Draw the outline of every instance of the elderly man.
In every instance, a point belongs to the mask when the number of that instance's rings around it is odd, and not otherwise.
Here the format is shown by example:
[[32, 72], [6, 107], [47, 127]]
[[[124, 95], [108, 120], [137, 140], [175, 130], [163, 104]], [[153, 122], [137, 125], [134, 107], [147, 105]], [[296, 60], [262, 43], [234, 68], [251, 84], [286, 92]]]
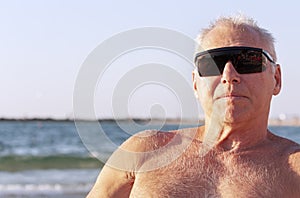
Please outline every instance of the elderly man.
[[[296, 143], [272, 134], [267, 128], [270, 103], [273, 95], [277, 95], [281, 88], [281, 72], [280, 65], [276, 64], [276, 55], [271, 34], [256, 25], [252, 19], [237, 16], [220, 18], [208, 28], [203, 30], [198, 39], [203, 49], [198, 49], [195, 59], [196, 70], [192, 72], [194, 91], [202, 106], [205, 114], [205, 125], [201, 127], [167, 132], [148, 131], [130, 138], [112, 156], [109, 163], [103, 168], [94, 187], [88, 196], [93, 197], [222, 197], [284, 197], [293, 198], [300, 197], [300, 146]], [[190, 144], [178, 155], [173, 154], [186, 142]], [[121, 169], [108, 165], [114, 163], [127, 164]], [[121, 151], [133, 152], [133, 155], [123, 155]], [[141, 155], [144, 153], [152, 153], [152, 155]]]

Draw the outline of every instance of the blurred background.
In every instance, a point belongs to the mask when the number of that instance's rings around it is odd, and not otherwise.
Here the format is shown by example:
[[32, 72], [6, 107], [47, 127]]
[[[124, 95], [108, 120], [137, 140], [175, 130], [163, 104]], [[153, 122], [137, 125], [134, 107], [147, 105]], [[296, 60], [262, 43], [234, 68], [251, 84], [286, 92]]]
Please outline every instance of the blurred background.
[[[259, 1], [239, 2], [231, 0], [225, 1], [183, 1], [177, 2], [168, 0], [136, 1], [131, 0], [125, 1], [45, 1], [32, 0], [24, 1], [11, 0], [13, 1], [0, 1], [0, 22], [1, 26], [0, 37], [0, 88], [1, 92], [0, 113], [0, 197], [84, 197], [94, 182], [103, 164], [90, 153], [81, 141], [73, 121], [73, 92], [78, 72], [89, 54], [99, 45], [114, 35], [131, 29], [145, 27], [156, 27], [167, 28], [181, 33], [192, 39], [196, 37], [202, 28], [208, 26], [211, 21], [222, 15], [232, 15], [240, 12], [257, 20], [259, 25], [272, 33], [276, 40], [275, 44], [278, 60], [282, 67], [283, 83], [282, 92], [273, 99], [270, 116], [270, 127], [275, 133], [300, 143], [299, 134], [299, 106], [300, 96], [298, 87], [300, 71], [297, 60], [300, 42], [299, 10], [300, 3], [295, 1]], [[124, 74], [139, 65], [153, 61], [175, 66], [182, 76], [191, 83], [191, 72], [193, 68], [178, 56], [160, 50], [144, 49], [129, 53], [112, 62], [104, 77], [98, 79], [98, 85], [102, 86], [104, 90], [95, 89], [95, 111], [105, 132], [109, 134], [114, 144], [118, 145], [130, 136], [119, 127], [111, 107], [111, 99], [116, 84]], [[152, 85], [137, 89], [128, 101], [129, 118], [144, 119], [151, 118], [177, 120], [182, 118], [180, 112], [180, 103], [174, 94], [164, 87]], [[151, 107], [155, 104], [160, 104], [164, 111], [163, 117], [158, 114], [151, 115]], [[113, 150], [111, 146], [103, 146], [103, 155], [108, 157]], [[165, 124], [164, 130], [177, 128], [179, 123], [174, 122]], [[151, 124], [151, 128], [160, 128], [160, 125]], [[203, 116], [201, 108], [199, 108], [199, 118]], [[127, 126], [126, 118], [122, 118]], [[184, 126], [191, 126], [189, 122]]]

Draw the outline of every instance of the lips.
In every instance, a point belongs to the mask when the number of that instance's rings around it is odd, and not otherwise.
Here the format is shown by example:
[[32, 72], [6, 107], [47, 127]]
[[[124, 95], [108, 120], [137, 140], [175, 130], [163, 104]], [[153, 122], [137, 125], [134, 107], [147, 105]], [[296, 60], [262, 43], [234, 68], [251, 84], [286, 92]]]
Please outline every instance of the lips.
[[249, 98], [241, 94], [231, 93], [226, 93], [228, 94], [223, 94], [217, 97], [216, 99], [236, 99], [245, 98]]

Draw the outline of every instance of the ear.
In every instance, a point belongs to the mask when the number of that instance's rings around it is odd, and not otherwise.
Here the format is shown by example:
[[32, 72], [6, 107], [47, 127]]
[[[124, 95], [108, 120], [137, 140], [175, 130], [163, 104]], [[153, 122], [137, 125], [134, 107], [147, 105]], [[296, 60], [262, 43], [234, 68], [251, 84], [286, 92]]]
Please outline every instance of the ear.
[[193, 87], [194, 93], [196, 98], [198, 98], [198, 93], [197, 90], [198, 92], [197, 85], [196, 75], [197, 76], [196, 70], [193, 70], [192, 75]]
[[280, 92], [282, 84], [281, 83], [281, 68], [279, 64], [277, 64], [275, 68], [275, 72], [274, 76], [275, 80], [275, 84], [273, 92], [273, 95], [278, 95]]

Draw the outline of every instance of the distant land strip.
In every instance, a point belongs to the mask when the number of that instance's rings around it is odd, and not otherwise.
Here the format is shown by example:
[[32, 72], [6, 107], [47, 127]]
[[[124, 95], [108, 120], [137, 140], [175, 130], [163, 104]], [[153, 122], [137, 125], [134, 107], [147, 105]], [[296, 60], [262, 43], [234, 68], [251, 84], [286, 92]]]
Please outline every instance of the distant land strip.
[[[76, 119], [76, 122], [92, 122], [96, 121], [101, 122], [123, 122], [134, 121], [134, 122], [146, 124], [150, 122], [156, 123], [154, 122], [160, 123], [164, 122], [167, 124], [177, 124], [198, 125], [203, 125], [205, 120], [201, 119], [197, 120], [183, 119], [151, 119], [153, 120], [146, 118], [130, 118], [118, 119], [106, 118], [104, 119], [93, 120], [91, 119]], [[298, 117], [294, 117], [289, 119], [269, 118], [268, 125], [273, 126], [300, 126], [300, 118]], [[54, 122], [74, 122], [74, 119], [69, 118], [65, 119], [47, 118], [0, 118], [0, 122], [3, 121], [34, 121], [47, 122], [45, 121]]]

